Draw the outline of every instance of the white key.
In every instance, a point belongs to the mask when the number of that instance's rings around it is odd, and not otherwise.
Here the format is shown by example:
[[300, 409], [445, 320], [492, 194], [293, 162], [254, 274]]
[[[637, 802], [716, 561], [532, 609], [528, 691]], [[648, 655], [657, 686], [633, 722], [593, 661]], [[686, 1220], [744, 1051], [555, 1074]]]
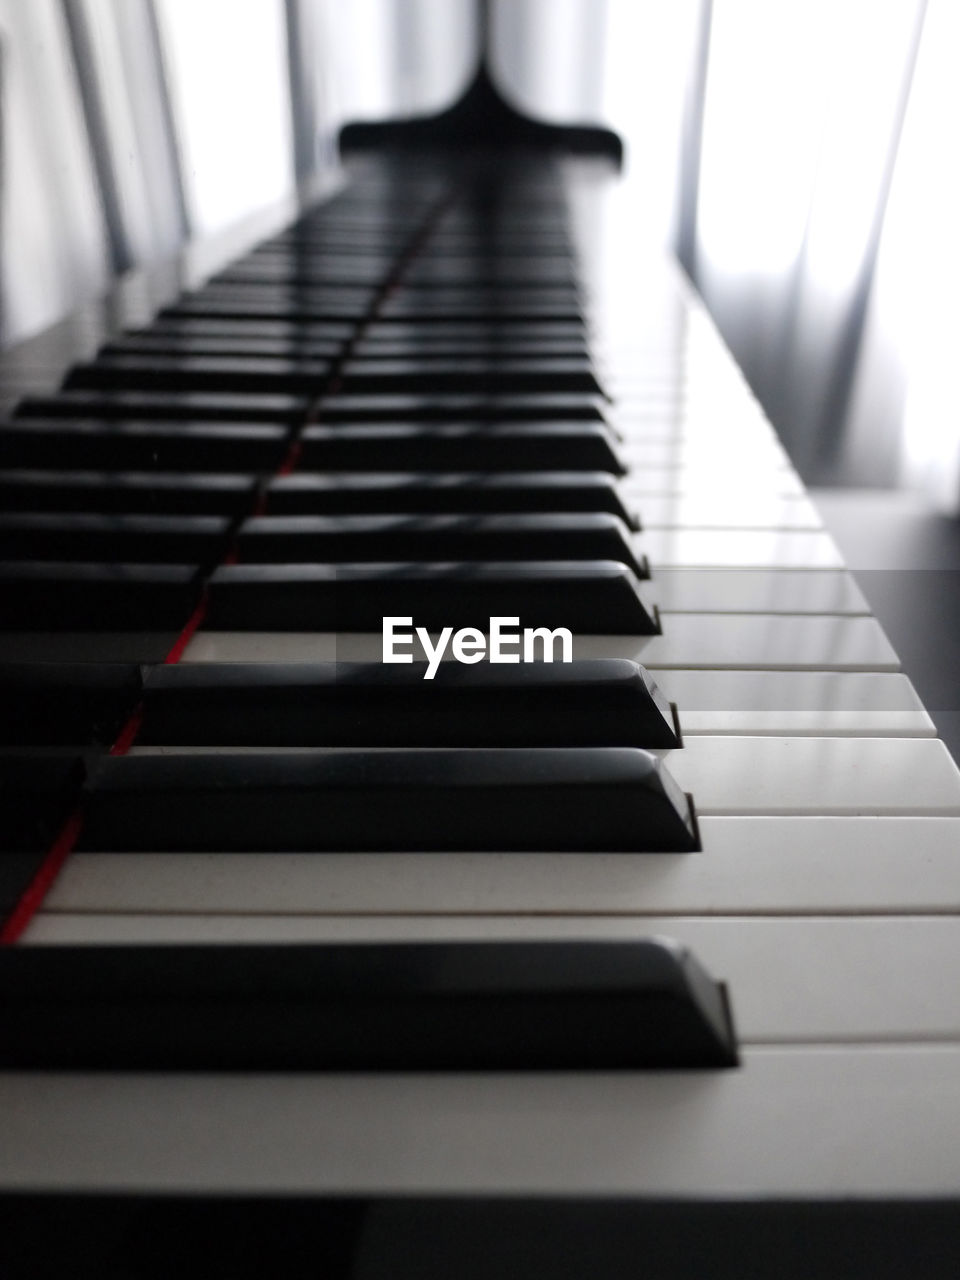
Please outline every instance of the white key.
[[670, 772], [683, 789], [693, 794], [698, 813], [737, 815], [763, 814], [860, 815], [960, 815], [960, 772], [942, 743], [936, 739], [689, 736], [683, 749], [665, 753]]
[[795, 497], [759, 496], [729, 499], [721, 495], [702, 493], [694, 495], [649, 495], [636, 502], [644, 530], [695, 528], [820, 529], [822, 525], [819, 515], [810, 500]]
[[658, 673], [657, 682], [666, 696], [678, 705], [682, 734], [740, 734], [888, 736], [936, 736], [935, 728], [908, 679], [902, 675], [879, 673], [773, 671], [765, 672], [669, 670]]
[[[644, 495], [699, 494], [716, 497], [718, 479], [716, 470], [650, 466], [634, 472], [620, 481], [620, 486], [626, 496], [637, 503]], [[740, 501], [741, 494], [747, 501], [759, 492], [775, 496], [806, 496], [803, 485], [795, 471], [785, 468], [765, 471], [759, 476], [752, 470], [723, 476], [723, 495], [732, 502]]]
[[775, 531], [730, 529], [650, 529], [636, 536], [635, 544], [639, 551], [648, 556], [654, 572], [660, 567], [753, 567], [795, 569], [819, 569], [844, 568], [844, 562], [831, 536], [824, 531], [802, 530]]
[[955, 1197], [960, 1175], [960, 1046], [759, 1048], [746, 1051], [741, 1069], [721, 1072], [512, 1075], [235, 1075], [3, 1073], [0, 1077], [0, 1111], [4, 1116], [4, 1141], [0, 1146], [0, 1183], [9, 1188], [307, 1193], [576, 1194], [711, 1197]]
[[175, 913], [187, 910], [204, 914], [452, 914], [459, 915], [527, 913], [573, 916], [869, 913], [960, 913], [960, 818], [716, 817], [699, 819], [703, 854], [281, 854], [72, 854], [45, 901], [46, 913]]
[[[869, 606], [851, 574], [840, 570], [724, 570], [674, 569], [657, 567], [648, 589], [664, 613], [767, 613], [870, 614]], [[671, 620], [669, 627], [672, 632], [675, 623]]]

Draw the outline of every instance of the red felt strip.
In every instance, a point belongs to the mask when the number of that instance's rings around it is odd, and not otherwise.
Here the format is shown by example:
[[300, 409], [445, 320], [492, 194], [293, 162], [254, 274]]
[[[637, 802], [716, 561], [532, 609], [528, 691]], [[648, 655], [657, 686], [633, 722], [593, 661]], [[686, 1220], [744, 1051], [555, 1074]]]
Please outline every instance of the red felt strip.
[[10, 945], [18, 940], [39, 908], [67, 858], [72, 851], [79, 836], [83, 822], [82, 809], [78, 806], [64, 823], [16, 906], [0, 930], [0, 945]]

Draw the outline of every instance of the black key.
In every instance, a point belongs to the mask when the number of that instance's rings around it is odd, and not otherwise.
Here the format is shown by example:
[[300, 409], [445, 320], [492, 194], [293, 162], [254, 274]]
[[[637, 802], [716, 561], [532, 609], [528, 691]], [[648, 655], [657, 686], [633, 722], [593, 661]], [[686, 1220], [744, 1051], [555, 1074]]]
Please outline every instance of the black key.
[[445, 424], [456, 422], [516, 422], [520, 421], [553, 422], [558, 420], [604, 422], [602, 402], [598, 395], [575, 392], [549, 392], [500, 394], [460, 393], [433, 394], [331, 395], [324, 399], [320, 414], [320, 423], [346, 423], [411, 421], [415, 423], [438, 422]]
[[650, 576], [645, 561], [634, 554], [628, 529], [618, 517], [603, 512], [565, 515], [423, 516], [385, 515], [320, 517], [292, 516], [255, 517], [245, 522], [239, 533], [240, 560], [251, 563], [411, 561], [610, 560], [624, 563], [640, 577]]
[[47, 396], [29, 396], [20, 401], [14, 414], [18, 417], [101, 419], [164, 419], [170, 421], [260, 422], [299, 425], [304, 421], [310, 404], [310, 397], [279, 394], [115, 390], [107, 389], [70, 389]]
[[[8, 853], [45, 853], [63, 821], [79, 797], [84, 772], [81, 759], [73, 753], [13, 751], [0, 752], [0, 855], [0, 869]], [[9, 897], [7, 885], [0, 897]], [[18, 867], [18, 881], [23, 870]]]
[[0, 427], [0, 462], [4, 467], [33, 468], [52, 466], [58, 469], [196, 471], [273, 471], [281, 462], [288, 446], [289, 428], [277, 425], [164, 422], [95, 421], [23, 418]]
[[599, 393], [600, 389], [591, 362], [585, 358], [487, 357], [467, 357], [421, 361], [415, 356], [407, 360], [351, 359], [339, 377], [345, 392], [383, 394], [417, 392], [526, 392], [530, 391]]
[[3, 601], [4, 623], [7, 630], [179, 630], [188, 620], [199, 595], [195, 566], [104, 563], [0, 561], [0, 597]]
[[218, 516], [144, 515], [30, 512], [0, 514], [0, 559], [53, 560], [80, 560], [111, 562], [210, 565], [222, 559], [232, 527], [230, 519]]
[[321, 360], [330, 361], [338, 357], [343, 347], [343, 342], [320, 339], [272, 336], [262, 336], [255, 331], [248, 334], [211, 335], [157, 331], [152, 330], [128, 335], [104, 345], [100, 354], [143, 353], [158, 353], [180, 357], [228, 356], [232, 357], [267, 356]]
[[680, 745], [671, 708], [643, 667], [624, 659], [508, 665], [441, 663], [432, 680], [425, 680], [426, 664], [390, 665], [375, 663], [278, 664], [206, 663], [156, 666], [145, 675], [145, 715], [137, 741], [142, 745], [217, 746], [442, 747], [556, 747], [629, 746], [669, 749]]
[[384, 319], [436, 321], [440, 319], [455, 324], [461, 322], [486, 322], [498, 324], [507, 321], [544, 320], [575, 322], [582, 316], [581, 302], [575, 297], [552, 299], [546, 296], [513, 299], [507, 293], [486, 302], [482, 297], [473, 299], [467, 294], [456, 298], [434, 298], [426, 291], [418, 297], [412, 296], [405, 290], [386, 298], [379, 315]]
[[132, 755], [101, 758], [85, 790], [86, 816], [78, 847], [97, 852], [343, 851], [685, 852], [698, 848], [695, 822], [688, 800], [655, 756], [636, 748], [532, 749], [523, 750], [305, 751], [290, 753], [193, 753], [186, 755]]
[[350, 340], [355, 331], [355, 325], [348, 322], [309, 322], [270, 321], [254, 322], [244, 319], [189, 317], [165, 319], [161, 317], [153, 321], [149, 328], [130, 332], [126, 335], [133, 339], [162, 340], [171, 339], [177, 342], [190, 342], [194, 340], [222, 340], [238, 338], [244, 341], [281, 341], [292, 345], [320, 343], [337, 345], [341, 347]]
[[0, 472], [0, 506], [10, 511], [33, 512], [57, 512], [236, 515], [249, 511], [253, 503], [257, 482], [254, 477], [228, 474], [150, 473], [115, 473], [107, 475], [98, 472], [9, 470]]
[[623, 475], [625, 469], [615, 450], [610, 430], [602, 423], [580, 422], [467, 423], [427, 426], [411, 423], [321, 426], [308, 427], [302, 437], [301, 466], [318, 470], [363, 471], [566, 471], [593, 470]]
[[549, 343], [586, 342], [587, 332], [583, 321], [509, 320], [498, 322], [482, 322], [449, 324], [442, 321], [427, 321], [415, 322], [387, 319], [377, 316], [364, 328], [361, 342], [365, 344], [406, 342], [431, 346], [435, 342], [446, 343], [471, 341], [495, 345], [537, 341]]
[[332, 366], [330, 361], [275, 357], [185, 356], [156, 353], [104, 353], [91, 363], [74, 366], [63, 384], [68, 388], [156, 388], [167, 393], [186, 391], [256, 392], [301, 394], [312, 398], [320, 395], [328, 384]]
[[383, 617], [412, 615], [416, 624], [436, 632], [445, 627], [487, 629], [492, 616], [518, 616], [524, 628], [564, 628], [577, 633], [648, 635], [660, 632], [656, 610], [645, 600], [636, 577], [626, 565], [609, 561], [535, 561], [525, 562], [234, 565], [220, 566], [210, 578], [207, 624], [216, 630], [381, 632]]
[[395, 339], [363, 337], [352, 346], [352, 354], [365, 360], [426, 360], [458, 358], [507, 358], [586, 359], [590, 353], [584, 337], [546, 338], [500, 335], [494, 332], [485, 338], [448, 336], [424, 339], [413, 336]]
[[369, 305], [334, 297], [324, 300], [296, 302], [295, 298], [266, 297], [262, 299], [241, 296], [233, 297], [221, 293], [212, 296], [194, 295], [185, 297], [175, 304], [162, 308], [159, 313], [161, 319], [206, 318], [228, 318], [273, 321], [339, 323], [344, 321], [358, 326], [365, 318]]
[[294, 945], [80, 946], [5, 948], [0, 956], [0, 996], [5, 1010], [0, 1067], [17, 1070], [474, 1071], [616, 1070], [736, 1067], [737, 1045], [726, 988], [713, 980], [686, 949], [664, 938], [631, 941], [422, 942]]
[[141, 673], [138, 665], [114, 663], [63, 663], [30, 662], [0, 664], [0, 743], [9, 746], [111, 745], [141, 697]]
[[422, 474], [404, 472], [382, 473], [330, 472], [324, 474], [301, 472], [273, 479], [268, 486], [269, 509], [272, 513], [293, 515], [386, 513], [459, 514], [606, 512], [617, 516], [631, 528], [638, 528], [637, 516], [626, 508], [621, 494], [610, 475], [602, 472], [452, 473]]

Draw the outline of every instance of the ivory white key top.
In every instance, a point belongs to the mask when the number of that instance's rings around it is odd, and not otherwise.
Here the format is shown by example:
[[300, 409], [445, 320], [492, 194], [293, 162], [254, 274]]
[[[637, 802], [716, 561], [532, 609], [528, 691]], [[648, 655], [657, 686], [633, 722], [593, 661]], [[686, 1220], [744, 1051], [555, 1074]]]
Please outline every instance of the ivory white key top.
[[739, 1200], [746, 1197], [955, 1196], [960, 1174], [960, 1046], [894, 1046], [746, 1049], [741, 1070], [721, 1073], [623, 1073], [604, 1076], [602, 1089], [590, 1074], [452, 1076], [298, 1075], [2, 1074], [0, 1108], [5, 1117], [0, 1156], [0, 1180], [7, 1188], [239, 1192], [444, 1193], [688, 1196]]
[[638, 500], [637, 505], [644, 530], [713, 528], [802, 529], [818, 530], [823, 524], [811, 501], [797, 497], [741, 496], [729, 498], [724, 495], [702, 493], [694, 495], [650, 495]]
[[683, 749], [666, 753], [669, 770], [678, 784], [694, 795], [698, 814], [923, 815], [960, 815], [960, 772], [941, 741], [934, 739], [689, 736]]
[[680, 724], [684, 735], [697, 734], [864, 736], [936, 736], [935, 727], [906, 676], [896, 674], [811, 671], [739, 671], [667, 670], [657, 674], [657, 683], [663, 693], [680, 707]]
[[172, 913], [185, 910], [184, 885], [190, 885], [189, 910], [206, 914], [471, 914], [552, 913], [569, 916], [764, 914], [909, 913], [919, 914], [960, 913], [960, 818], [772, 817], [700, 817], [702, 855], [508, 854], [189, 854], [73, 854], [44, 903], [48, 913]]
[[823, 531], [793, 529], [780, 531], [728, 529], [649, 529], [635, 538], [635, 547], [648, 556], [653, 567], [755, 567], [793, 569], [818, 569], [843, 568], [844, 562], [831, 536]]
[[800, 613], [869, 615], [870, 608], [851, 574], [843, 570], [675, 569], [657, 567], [650, 589], [653, 598], [663, 612], [706, 613]]

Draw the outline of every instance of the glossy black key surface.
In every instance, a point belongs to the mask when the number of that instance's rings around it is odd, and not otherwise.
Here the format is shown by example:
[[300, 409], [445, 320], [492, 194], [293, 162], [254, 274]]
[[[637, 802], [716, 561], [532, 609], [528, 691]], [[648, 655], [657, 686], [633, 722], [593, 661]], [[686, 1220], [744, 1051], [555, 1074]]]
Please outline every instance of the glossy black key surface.
[[609, 560], [625, 563], [640, 577], [650, 576], [645, 561], [634, 553], [628, 528], [618, 517], [605, 513], [573, 513], [567, 514], [468, 516], [425, 516], [379, 515], [322, 517], [272, 516], [250, 518], [240, 527], [238, 548], [241, 561], [258, 563], [408, 561]]
[[41, 662], [9, 663], [0, 663], [0, 744], [10, 746], [111, 745], [140, 699], [142, 686], [140, 667], [134, 664], [82, 662], [65, 663]]
[[492, 355], [422, 361], [415, 357], [394, 360], [359, 358], [348, 360], [339, 377], [345, 393], [370, 392], [376, 394], [418, 392], [519, 391], [576, 392], [599, 393], [600, 389], [591, 361], [581, 358], [497, 357]]
[[511, 336], [492, 332], [486, 337], [460, 337], [455, 334], [425, 338], [414, 335], [396, 338], [367, 336], [369, 329], [351, 348], [353, 355], [364, 360], [426, 360], [458, 358], [504, 358], [582, 359], [590, 355], [585, 337], [542, 337], [518, 335]]
[[232, 357], [263, 356], [332, 360], [340, 355], [344, 342], [319, 338], [288, 336], [263, 336], [255, 329], [248, 333], [210, 335], [202, 333], [155, 331], [151, 330], [126, 335], [104, 345], [100, 351], [105, 354], [138, 353], [159, 353], [171, 356], [186, 357], [228, 356]]
[[16, 410], [16, 417], [100, 419], [164, 419], [169, 421], [260, 422], [299, 425], [304, 421], [310, 405], [310, 397], [276, 393], [233, 393], [142, 390], [99, 389], [68, 389], [49, 396], [29, 396], [20, 401]]
[[91, 363], [74, 366], [64, 383], [67, 388], [156, 388], [166, 392], [205, 390], [229, 392], [278, 392], [318, 396], [328, 384], [332, 366], [330, 361], [266, 356], [202, 356], [156, 353], [120, 353], [104, 353]]
[[572, 421], [604, 422], [603, 403], [598, 395], [579, 392], [544, 392], [462, 393], [382, 394], [330, 395], [323, 400], [319, 415], [320, 423], [343, 423], [411, 421], [415, 423], [438, 422], [446, 424], [462, 421], [469, 422]]
[[27, 512], [0, 514], [0, 559], [53, 560], [80, 560], [111, 562], [209, 565], [222, 559], [233, 523], [222, 516], [149, 515]]
[[554, 747], [627, 746], [669, 748], [680, 746], [671, 707], [643, 667], [626, 659], [561, 662], [559, 650], [554, 661], [520, 665], [442, 663], [428, 682], [425, 664], [338, 663], [306, 664], [191, 663], [151, 667], [144, 676], [145, 713], [138, 738], [139, 745], [206, 746], [479, 747]]
[[323, 343], [343, 347], [354, 335], [356, 326], [348, 322], [326, 322], [252, 321], [245, 319], [190, 317], [157, 317], [148, 328], [128, 331], [126, 336], [134, 340], [172, 340], [176, 343], [194, 341], [240, 339], [244, 341], [279, 341], [293, 345]]
[[737, 1062], [737, 1045], [726, 990], [706, 973], [688, 950], [664, 938], [628, 941], [425, 942], [275, 945], [73, 946], [6, 948], [0, 956], [0, 999], [3, 1005], [0, 1066], [7, 1069], [186, 1070], [488, 1071], [615, 1070], [733, 1067]]
[[33, 418], [26, 417], [0, 426], [0, 464], [5, 468], [35, 468], [46, 467], [120, 471], [154, 470], [217, 471], [273, 471], [283, 459], [290, 433], [287, 426], [247, 423], [237, 424], [174, 422], [95, 421]]
[[690, 803], [656, 757], [641, 749], [610, 747], [573, 750], [551, 748], [399, 751], [307, 750], [287, 753], [223, 752], [103, 757], [85, 787], [85, 822], [78, 847], [99, 852], [342, 851], [686, 852], [699, 847]]
[[[41, 853], [46, 851], [68, 813], [79, 797], [84, 771], [81, 759], [74, 753], [3, 750], [0, 756], [0, 867], [8, 853]], [[22, 869], [17, 869], [18, 880]]]
[[224, 293], [208, 296], [199, 294], [186, 296], [175, 304], [162, 308], [159, 314], [164, 319], [177, 319], [198, 317], [247, 319], [254, 321], [274, 321], [338, 323], [345, 322], [357, 327], [364, 319], [371, 303], [333, 297], [324, 300], [296, 302], [296, 294], [293, 290], [290, 298], [229, 296]]
[[497, 422], [460, 423], [453, 425], [424, 425], [411, 423], [311, 426], [303, 432], [300, 465], [306, 469], [352, 471], [602, 471], [617, 475], [624, 473], [610, 429], [601, 423]]
[[0, 561], [0, 597], [3, 601], [4, 625], [7, 630], [62, 630], [69, 631], [178, 630], [187, 622], [199, 595], [196, 566], [73, 562]]
[[626, 508], [622, 495], [610, 474], [599, 472], [453, 473], [361, 473], [339, 472], [313, 473], [302, 471], [273, 479], [267, 489], [269, 512], [277, 514], [299, 515], [384, 513], [457, 514], [607, 512], [621, 518], [628, 527], [638, 528], [637, 516]]
[[522, 627], [566, 628], [575, 634], [588, 633], [646, 635], [660, 632], [656, 611], [645, 598], [635, 575], [625, 564], [609, 561], [500, 562], [343, 564], [243, 564], [220, 566], [210, 578], [206, 625], [216, 630], [381, 632], [384, 617], [413, 615], [416, 624], [432, 631], [446, 627], [487, 629], [491, 616], [518, 616]]
[[0, 471], [0, 507], [9, 511], [28, 512], [49, 512], [175, 514], [240, 514], [251, 509], [257, 484], [257, 477], [230, 474], [152, 473], [114, 473], [107, 475], [97, 472], [30, 470]]

